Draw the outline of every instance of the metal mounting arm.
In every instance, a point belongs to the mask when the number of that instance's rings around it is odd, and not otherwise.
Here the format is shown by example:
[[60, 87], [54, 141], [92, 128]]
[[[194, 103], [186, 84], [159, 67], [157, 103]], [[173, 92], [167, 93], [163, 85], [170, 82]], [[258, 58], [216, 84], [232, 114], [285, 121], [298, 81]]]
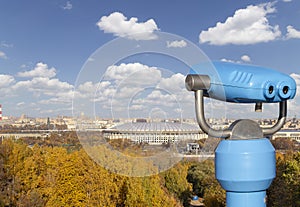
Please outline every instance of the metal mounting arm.
[[287, 114], [287, 101], [283, 101], [279, 103], [279, 115], [276, 124], [274, 126], [267, 128], [263, 128], [262, 130], [264, 135], [271, 135], [275, 133], [281, 129], [285, 123]]
[[[203, 90], [196, 90], [195, 93], [195, 102], [196, 116], [199, 127], [201, 128], [203, 132], [213, 137], [222, 138], [229, 138], [231, 135], [231, 131], [230, 129], [220, 130], [216, 130], [211, 127], [206, 121], [204, 113], [204, 99]], [[267, 128], [262, 128], [262, 131], [264, 136], [273, 134], [280, 130], [284, 124], [286, 120], [287, 112], [287, 101], [284, 101], [279, 103], [279, 116], [277, 121], [275, 125], [271, 127]]]
[[209, 125], [206, 121], [204, 113], [204, 99], [203, 90], [196, 90], [195, 93], [195, 102], [196, 116], [199, 127], [201, 128], [203, 132], [213, 137], [222, 138], [229, 138], [231, 134], [231, 132], [229, 129], [223, 130], [216, 130], [212, 128]]

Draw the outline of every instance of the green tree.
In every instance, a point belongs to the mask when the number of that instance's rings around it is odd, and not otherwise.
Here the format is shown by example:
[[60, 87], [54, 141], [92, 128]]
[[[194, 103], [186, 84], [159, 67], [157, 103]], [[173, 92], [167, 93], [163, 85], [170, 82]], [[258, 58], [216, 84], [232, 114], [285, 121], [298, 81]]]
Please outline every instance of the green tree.
[[164, 178], [165, 186], [168, 190], [171, 193], [185, 206], [189, 206], [189, 200], [192, 190], [192, 186], [187, 180], [188, 171], [190, 164], [187, 162], [181, 162], [172, 168], [161, 174]]
[[285, 155], [277, 153], [277, 160], [276, 177], [267, 192], [268, 196], [268, 206], [273, 207], [300, 207], [300, 187], [299, 189], [300, 183], [300, 152], [289, 152]]
[[204, 198], [204, 202], [207, 207], [221, 207], [225, 206], [226, 200], [225, 196], [225, 192], [221, 187], [215, 178], [214, 173], [214, 162], [211, 160], [204, 160], [206, 161], [196, 163], [191, 166], [188, 171], [187, 180], [191, 183], [192, 183], [193, 188], [193, 192], [200, 197]]
[[12, 197], [12, 190], [11, 192], [12, 186], [12, 176], [9, 163], [9, 157], [12, 152], [13, 148], [13, 142], [10, 140], [5, 140], [1, 143], [0, 148], [0, 206], [13, 206]]

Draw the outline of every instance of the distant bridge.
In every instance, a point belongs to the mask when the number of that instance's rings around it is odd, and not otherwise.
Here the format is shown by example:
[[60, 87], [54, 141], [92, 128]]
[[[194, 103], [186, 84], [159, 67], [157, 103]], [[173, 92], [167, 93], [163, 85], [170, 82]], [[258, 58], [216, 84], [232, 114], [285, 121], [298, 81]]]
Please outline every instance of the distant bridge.
[[215, 157], [214, 153], [212, 154], [179, 154], [178, 157], [187, 158], [207, 158], [205, 159], [213, 158]]
[[7, 138], [11, 138], [18, 139], [27, 137], [34, 138], [45, 138], [49, 137], [50, 134], [49, 133], [41, 132], [40, 133], [36, 132], [34, 133], [0, 133], [0, 137], [2, 140]]
[[74, 130], [60, 130], [54, 129], [56, 130], [21, 130], [17, 132], [7, 133], [0, 133], [0, 139], [11, 138], [17, 139], [29, 137], [32, 138], [45, 138], [49, 137], [51, 133], [56, 132], [56, 133], [65, 132], [69, 132]]
[[73, 130], [60, 130], [54, 129], [56, 130], [21, 130], [17, 132], [5, 133], [0, 133], [0, 139], [12, 138], [16, 139], [25, 138], [23, 137], [38, 138], [45, 138], [49, 137], [51, 133], [55, 132], [57, 133], [62, 132], [71, 131]]

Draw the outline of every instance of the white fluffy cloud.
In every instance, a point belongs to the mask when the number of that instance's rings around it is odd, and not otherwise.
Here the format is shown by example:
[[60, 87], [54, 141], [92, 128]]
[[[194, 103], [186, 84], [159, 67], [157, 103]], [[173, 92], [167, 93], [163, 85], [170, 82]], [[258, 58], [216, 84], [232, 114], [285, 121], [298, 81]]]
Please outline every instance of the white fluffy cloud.
[[159, 84], [158, 87], [171, 92], [177, 92], [177, 93], [183, 89], [185, 90], [185, 76], [183, 74], [179, 73], [178, 73], [166, 78], [161, 79]]
[[58, 102], [71, 104], [72, 98], [73, 89], [73, 85], [70, 84], [66, 82], [63, 82], [58, 79], [50, 79], [47, 77], [34, 77], [34, 78], [30, 80], [20, 81], [15, 83], [11, 88], [12, 91], [19, 96], [28, 99], [30, 96], [32, 100], [36, 98], [41, 99], [45, 102], [52, 103], [58, 103]]
[[134, 102], [132, 102], [135, 107], [140, 106], [140, 107], [145, 106], [143, 107], [150, 109], [159, 106], [169, 107], [173, 107], [178, 102], [175, 95], [171, 94], [158, 90], [154, 90], [144, 98], [139, 98], [132, 101]]
[[97, 26], [106, 33], [111, 33], [119, 37], [125, 37], [130, 39], [141, 40], [147, 40], [156, 39], [156, 35], [152, 32], [159, 30], [154, 20], [150, 19], [145, 22], [138, 22], [138, 18], [134, 17], [133, 17], [128, 20], [127, 19], [122, 13], [118, 12], [114, 12], [108, 16], [104, 16], [97, 22]]
[[94, 101], [99, 102], [107, 102], [115, 94], [116, 90], [115, 85], [114, 87], [110, 81], [103, 81], [99, 83], [93, 83], [90, 81], [87, 82], [83, 83], [78, 86], [76, 91], [75, 94], [75, 98], [78, 99], [86, 99], [91, 101], [94, 102]]
[[10, 75], [0, 74], [0, 88], [6, 87], [13, 83], [14, 81], [15, 83], [15, 81], [14, 77]]
[[157, 67], [152, 67], [139, 63], [123, 63], [119, 65], [113, 65], [108, 68], [104, 76], [104, 82], [109, 82], [109, 85], [101, 86], [97, 89], [98, 99], [107, 108], [111, 107], [113, 111], [125, 112], [130, 102], [137, 94], [141, 93], [148, 88], [155, 88], [161, 79], [162, 77], [161, 71]]
[[21, 106], [25, 104], [25, 102], [23, 101], [21, 102], [20, 102], [16, 104], [17, 106]]
[[63, 5], [62, 8], [64, 10], [70, 10], [74, 7], [73, 6], [70, 1], [67, 1], [64, 7]]
[[0, 59], [7, 59], [7, 55], [2, 51], [0, 51]]
[[84, 111], [86, 106], [95, 105], [95, 110], [96, 116], [100, 116], [125, 117], [129, 116], [138, 117], [148, 117], [153, 108], [160, 109], [161, 113], [173, 117], [176, 113], [175, 117], [179, 117], [178, 113], [184, 112], [191, 109], [193, 104], [193, 93], [188, 92], [185, 88], [185, 76], [180, 73], [173, 74], [162, 72], [159, 68], [146, 65], [137, 62], [135, 63], [122, 63], [118, 65], [113, 65], [107, 68], [102, 80], [100, 83], [95, 83], [89, 82], [83, 83], [76, 87], [75, 98], [77, 102], [82, 104], [76, 104], [76, 111]]
[[1, 41], [0, 43], [0, 47], [11, 48], [13, 47], [13, 44], [8, 43], [5, 41]]
[[15, 78], [13, 76], [5, 74], [0, 74], [0, 97], [2, 97], [2, 101], [5, 97], [8, 97], [11, 93], [11, 89], [10, 89], [13, 85], [15, 82]]
[[20, 77], [28, 77], [26, 78], [33, 77], [44, 77], [51, 78], [56, 76], [56, 69], [52, 67], [53, 68], [49, 68], [47, 64], [40, 62], [36, 64], [35, 68], [29, 71], [19, 72], [18, 75]]
[[225, 58], [222, 58], [221, 61], [224, 62], [236, 63], [236, 61]]
[[177, 48], [182, 48], [187, 46], [187, 42], [183, 40], [178, 41], [180, 40], [177, 40], [173, 41], [169, 42], [171, 41], [167, 41], [167, 47], [170, 48], [170, 47]]
[[245, 62], [251, 62], [251, 58], [247, 55], [243, 55], [242, 57], [241, 55], [241, 60]]
[[[14, 115], [14, 113], [25, 113], [32, 116], [39, 116], [41, 111], [49, 111], [53, 109], [57, 109], [58, 114], [61, 109], [71, 108], [74, 87], [73, 85], [55, 78], [56, 74], [56, 70], [53, 68], [49, 68], [47, 64], [41, 63], [37, 63], [35, 67], [31, 70], [18, 73], [15, 77], [11, 75], [0, 74], [0, 94], [3, 98], [2, 101], [11, 104], [7, 105], [6, 103], [7, 114]], [[67, 111], [70, 113], [70, 110]]]
[[146, 65], [144, 65], [140, 63], [131, 63], [125, 64], [123, 63], [119, 65], [115, 65], [108, 67], [108, 68], [105, 74], [105, 79], [115, 81], [117, 84], [123, 81], [122, 85], [127, 85], [129, 84], [137, 86], [138, 85], [151, 85], [155, 84], [160, 80], [161, 76], [161, 71], [159, 70], [155, 67], [150, 67]]
[[199, 36], [200, 43], [208, 43], [214, 45], [219, 45], [234, 44], [239, 45], [254, 44], [262, 42], [266, 42], [274, 40], [280, 37], [281, 33], [278, 25], [273, 26], [269, 24], [269, 21], [267, 17], [268, 14], [276, 13], [273, 3], [263, 3], [265, 4], [253, 5], [249, 5], [244, 9], [240, 9], [236, 11], [232, 17], [228, 17], [224, 23], [218, 22], [215, 27], [211, 27], [206, 31], [202, 31]]
[[[292, 77], [295, 79], [297, 86], [300, 86], [300, 74], [292, 73], [291, 76]], [[300, 93], [299, 94], [300, 96]]]
[[222, 58], [221, 61], [223, 62], [238, 63], [244, 63], [242, 62], [247, 63], [251, 62], [251, 60], [250, 56], [246, 55], [242, 55], [240, 58], [240, 60], [233, 60], [225, 58]]
[[42, 92], [46, 94], [51, 93], [51, 95], [57, 93], [62, 90], [67, 90], [72, 89], [73, 86], [66, 82], [63, 82], [58, 79], [50, 79], [47, 77], [36, 77], [31, 80], [21, 81], [17, 82], [14, 86], [15, 89], [23, 88], [24, 87], [31, 91], [38, 91]]
[[297, 90], [298, 88], [295, 98], [293, 100], [289, 101], [289, 112], [292, 116], [295, 115], [300, 116], [300, 74], [293, 73], [292, 75], [291, 73], [291, 77], [295, 79], [297, 86]]
[[135, 97], [146, 92], [149, 88], [151, 90], [156, 87], [162, 78], [161, 72], [158, 68], [149, 66], [139, 63], [121, 63], [123, 64], [109, 66], [106, 71], [101, 82], [97, 83], [93, 82], [85, 82], [78, 85], [75, 92], [75, 101], [78, 103], [85, 103], [81, 105], [76, 104], [76, 111], [85, 111], [84, 106], [85, 107], [92, 103], [96, 104], [96, 111], [97, 115], [104, 113], [117, 112], [119, 117], [127, 113], [128, 107], [135, 110], [148, 108], [145, 106], [134, 104], [134, 107], [131, 103], [131, 100], [135, 99]]
[[295, 29], [293, 26], [289, 25], [287, 27], [287, 31], [286, 38], [289, 39], [296, 38], [300, 38], [300, 31]]

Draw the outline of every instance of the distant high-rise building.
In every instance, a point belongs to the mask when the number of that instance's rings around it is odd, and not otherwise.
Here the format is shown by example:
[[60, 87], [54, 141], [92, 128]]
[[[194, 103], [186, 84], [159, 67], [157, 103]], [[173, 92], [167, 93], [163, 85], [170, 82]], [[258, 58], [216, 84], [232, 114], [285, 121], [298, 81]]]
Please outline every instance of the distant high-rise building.
[[2, 119], [2, 105], [0, 103], [0, 122]]
[[47, 121], [47, 128], [49, 131], [50, 127], [51, 121], [50, 123], [50, 118], [48, 116]]
[[27, 118], [26, 114], [23, 114], [20, 116], [20, 120], [23, 120], [27, 119]]

